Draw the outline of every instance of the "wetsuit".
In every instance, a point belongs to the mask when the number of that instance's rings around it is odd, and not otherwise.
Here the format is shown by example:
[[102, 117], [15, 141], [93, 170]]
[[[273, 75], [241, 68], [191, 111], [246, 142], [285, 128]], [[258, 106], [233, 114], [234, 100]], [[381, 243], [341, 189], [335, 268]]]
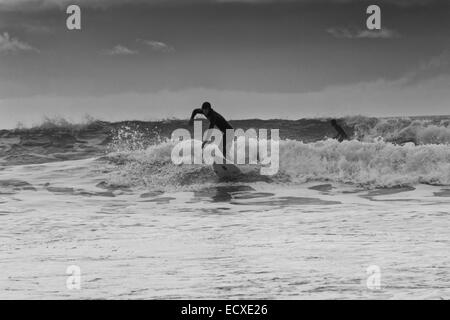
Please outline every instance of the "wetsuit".
[[222, 152], [225, 158], [226, 156], [226, 130], [229, 129], [233, 129], [233, 127], [227, 122], [223, 116], [211, 109], [210, 110], [207, 116], [204, 114], [202, 109], [196, 109], [192, 111], [191, 119], [192, 121], [197, 114], [202, 114], [206, 116], [210, 123], [209, 129], [214, 129], [212, 128], [216, 127], [223, 133], [222, 138]]

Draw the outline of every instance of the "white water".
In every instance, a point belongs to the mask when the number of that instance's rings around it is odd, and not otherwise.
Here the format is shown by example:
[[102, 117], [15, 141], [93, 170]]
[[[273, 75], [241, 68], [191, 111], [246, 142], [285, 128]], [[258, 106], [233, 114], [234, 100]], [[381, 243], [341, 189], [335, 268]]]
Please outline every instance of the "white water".
[[[0, 299], [81, 298], [182, 298], [189, 299], [206, 298], [293, 299], [396, 298], [431, 299], [450, 298], [449, 220], [450, 188], [416, 184], [414, 189], [386, 189], [374, 193], [351, 185], [332, 183], [332, 189], [326, 186], [308, 189], [325, 183], [313, 182], [296, 185], [273, 184], [261, 182], [238, 184], [209, 183], [204, 186], [158, 193], [141, 187], [106, 190], [95, 185], [110, 178], [111, 165], [92, 159], [36, 165], [5, 167], [0, 173]], [[67, 290], [66, 285], [66, 267], [77, 264], [81, 269], [81, 290]], [[381, 270], [381, 290], [368, 290], [366, 268], [376, 264]]]

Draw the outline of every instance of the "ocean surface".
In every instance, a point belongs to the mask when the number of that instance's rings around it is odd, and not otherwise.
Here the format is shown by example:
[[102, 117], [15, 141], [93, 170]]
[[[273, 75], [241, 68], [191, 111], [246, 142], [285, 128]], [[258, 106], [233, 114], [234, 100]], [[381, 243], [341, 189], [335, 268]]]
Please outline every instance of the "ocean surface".
[[[235, 128], [280, 129], [280, 171], [272, 177], [261, 176], [251, 170], [236, 179], [225, 181], [219, 179], [208, 165], [174, 165], [170, 157], [174, 142], [169, 139], [174, 129], [188, 128], [186, 121], [132, 122], [111, 123], [95, 121], [74, 125], [62, 119], [48, 120], [35, 127], [0, 131], [0, 298], [5, 299], [97, 299], [246, 299], [450, 299], [450, 117], [382, 118], [351, 117], [338, 120], [353, 139], [340, 143], [329, 138], [335, 135], [328, 119], [278, 120], [249, 120], [231, 121]], [[77, 266], [81, 272], [79, 290], [67, 288], [68, 266]], [[380, 287], [371, 282], [375, 275]]]

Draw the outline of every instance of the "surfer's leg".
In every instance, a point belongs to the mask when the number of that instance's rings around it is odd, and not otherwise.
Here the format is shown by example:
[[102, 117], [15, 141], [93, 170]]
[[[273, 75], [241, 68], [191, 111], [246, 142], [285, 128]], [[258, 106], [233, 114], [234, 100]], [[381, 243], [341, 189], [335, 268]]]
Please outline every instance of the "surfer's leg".
[[226, 133], [223, 133], [222, 138], [222, 153], [224, 158], [226, 159], [227, 158], [227, 154], [226, 137]]
[[228, 153], [231, 147], [230, 143], [231, 142], [227, 141], [227, 134], [225, 133], [223, 133], [222, 138], [222, 153], [224, 157], [225, 158], [227, 163], [232, 163], [232, 162], [229, 157]]

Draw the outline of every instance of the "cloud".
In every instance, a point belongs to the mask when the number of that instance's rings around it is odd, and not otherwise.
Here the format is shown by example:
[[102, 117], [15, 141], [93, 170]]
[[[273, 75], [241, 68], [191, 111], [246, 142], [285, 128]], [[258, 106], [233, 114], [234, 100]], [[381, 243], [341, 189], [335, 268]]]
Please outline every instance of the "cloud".
[[[173, 47], [165, 43], [158, 41], [139, 39], [135, 40], [149, 49], [154, 52], [165, 53], [171, 53], [175, 51]], [[110, 49], [104, 52], [106, 54], [112, 56], [126, 56], [139, 54], [139, 50], [130, 49], [130, 48], [120, 44], [119, 44]]]
[[393, 30], [387, 28], [383, 28], [380, 30], [367, 30], [351, 28], [338, 27], [335, 27], [325, 30], [334, 37], [340, 39], [389, 39], [401, 37], [399, 33]]
[[255, 4], [262, 3], [269, 3], [274, 2], [283, 3], [289, 2], [304, 3], [308, 4], [309, 3], [336, 4], [346, 4], [357, 3], [374, 4], [375, 1], [378, 4], [382, 4], [402, 6], [407, 6], [426, 5], [438, 3], [443, 3], [447, 0], [380, 0], [376, 1], [370, 0], [215, 0], [215, 2], [227, 3], [240, 3], [238, 2], [247, 3], [251, 3]]
[[108, 55], [117, 56], [134, 55], [138, 53], [139, 52], [128, 48], [124, 46], [119, 44], [120, 45], [117, 45], [111, 49], [106, 51], [107, 56]]
[[35, 24], [21, 24], [21, 26], [27, 33], [38, 34], [50, 34], [54, 32], [54, 30], [48, 26]]
[[17, 38], [10, 37], [9, 33], [5, 32], [2, 34], [0, 34], [0, 54], [3, 53], [16, 53], [21, 51], [25, 51], [29, 52], [31, 51], [38, 52], [38, 50], [30, 45], [17, 39]]
[[191, 110], [208, 98], [228, 119], [271, 118], [299, 119], [305, 117], [338, 117], [350, 115], [395, 116], [430, 115], [448, 114], [448, 101], [450, 101], [450, 76], [441, 76], [408, 87], [398, 80], [389, 81], [381, 79], [377, 81], [327, 87], [319, 92], [299, 93], [253, 92], [221, 90], [202, 88], [194, 88], [178, 91], [160, 91], [153, 93], [138, 93], [132, 92], [98, 96], [79, 96], [72, 98], [54, 95], [46, 95], [0, 100], [0, 109], [2, 113], [0, 120], [0, 128], [13, 127], [19, 121], [28, 124], [39, 122], [43, 115], [67, 117], [76, 121], [81, 120], [87, 114], [102, 120], [119, 121], [127, 119], [153, 120], [174, 117], [185, 119], [190, 115]]
[[149, 40], [138, 39], [137, 42], [141, 43], [149, 47], [152, 51], [166, 53], [170, 53], [175, 52], [175, 48], [165, 43], [157, 41]]
[[450, 50], [448, 49], [442, 52], [441, 54], [434, 56], [423, 62], [417, 67], [413, 70], [409, 72], [403, 77], [405, 85], [411, 85], [434, 78], [444, 75], [450, 75]]
[[[54, 8], [62, 9], [71, 4], [77, 4], [83, 7], [96, 8], [107, 8], [113, 6], [117, 6], [131, 4], [141, 4], [145, 5], [164, 4], [186, 4], [203, 3], [210, 4], [211, 2], [222, 3], [244, 3], [248, 4], [283, 3], [289, 3], [312, 4], [316, 3], [329, 4], [341, 4], [362, 3], [372, 4], [373, 0], [0, 0], [0, 10], [44, 10]], [[405, 7], [408, 6], [423, 6], [446, 2], [446, 0], [378, 0], [376, 4], [383, 5], [393, 5]]]
[[427, 61], [421, 64], [419, 68], [422, 70], [439, 69], [443, 67], [445, 67], [450, 66], [450, 49], [448, 49], [436, 56], [432, 57]]
[[[135, 40], [149, 49], [154, 52], [165, 53], [170, 53], [175, 52], [175, 49], [171, 46], [165, 43], [158, 41], [139, 39]], [[116, 56], [120, 56], [135, 55], [139, 53], [139, 51], [132, 49], [120, 44], [105, 52], [107, 55]]]

